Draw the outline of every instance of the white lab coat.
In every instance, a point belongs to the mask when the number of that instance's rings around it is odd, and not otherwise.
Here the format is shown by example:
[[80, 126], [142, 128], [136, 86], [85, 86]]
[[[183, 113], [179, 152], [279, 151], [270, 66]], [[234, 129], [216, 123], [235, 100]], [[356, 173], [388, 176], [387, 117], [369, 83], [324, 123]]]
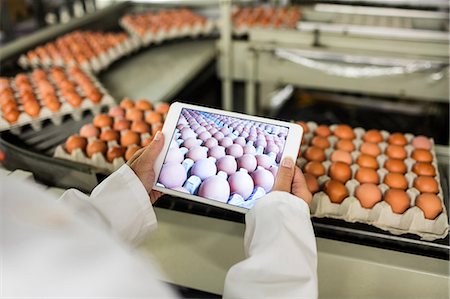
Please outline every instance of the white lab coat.
[[[126, 164], [95, 188], [90, 197], [76, 190], [67, 190], [58, 202], [36, 185], [0, 177], [0, 203], [2, 275], [1, 297], [61, 297], [173, 298], [177, 296], [168, 286], [157, 279], [164, 276], [153, 261], [139, 255], [128, 243], [137, 244], [157, 227], [156, 217], [145, 189], [131, 169]], [[246, 216], [245, 249], [247, 258], [230, 269], [225, 282], [224, 298], [317, 298], [316, 247], [308, 206], [301, 200], [287, 193], [273, 192], [260, 200]]]

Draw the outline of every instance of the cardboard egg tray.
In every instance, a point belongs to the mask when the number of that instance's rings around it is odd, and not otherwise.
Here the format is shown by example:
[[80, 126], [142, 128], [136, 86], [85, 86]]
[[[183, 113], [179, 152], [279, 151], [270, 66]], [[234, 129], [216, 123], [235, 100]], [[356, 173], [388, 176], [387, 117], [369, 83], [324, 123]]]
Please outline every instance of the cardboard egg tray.
[[199, 36], [207, 36], [213, 33], [216, 27], [215, 22], [211, 20], [207, 20], [205, 24], [197, 23], [191, 26], [187, 24], [178, 28], [174, 26], [166, 30], [159, 28], [157, 30], [153, 31], [149, 28], [144, 34], [140, 34], [135, 27], [127, 22], [122, 18], [119, 23], [130, 35], [139, 40], [144, 46], [148, 46], [151, 44], [159, 44], [165, 41], [181, 38], [192, 37], [190, 38], [195, 38]]
[[[107, 161], [106, 157], [101, 153], [94, 153], [90, 159], [85, 153], [85, 152], [80, 149], [74, 149], [70, 155], [64, 148], [64, 145], [59, 145], [55, 150], [54, 157], [73, 161], [93, 166], [101, 170], [104, 174], [109, 174], [113, 172], [119, 168], [125, 163], [125, 159], [121, 157], [120, 158], [116, 158], [111, 162]], [[120, 144], [116, 141], [107, 141], [108, 148], [114, 147]], [[141, 135], [141, 142], [152, 135], [146, 133]], [[96, 137], [88, 138], [88, 142], [97, 139]], [[111, 128], [107, 127], [102, 129], [102, 131]]]
[[[411, 144], [405, 146], [408, 156], [404, 161], [407, 166], [407, 170], [405, 177], [408, 182], [408, 188], [406, 191], [410, 198], [410, 208], [406, 210], [403, 214], [397, 214], [392, 211], [390, 205], [383, 200], [379, 202], [371, 209], [367, 209], [362, 207], [359, 201], [355, 196], [355, 190], [360, 184], [355, 178], [355, 174], [359, 167], [356, 163], [351, 165], [352, 175], [351, 179], [345, 183], [350, 195], [339, 204], [331, 202], [326, 192], [320, 191], [314, 194], [311, 209], [311, 216], [322, 218], [326, 217], [344, 220], [348, 222], [359, 222], [369, 224], [397, 235], [408, 233], [419, 235], [424, 240], [430, 241], [447, 237], [449, 227], [447, 211], [444, 202], [444, 196], [440, 181], [436, 156], [434, 146], [431, 150], [433, 157], [432, 165], [436, 168], [436, 174], [435, 178], [439, 186], [439, 190], [438, 197], [442, 200], [443, 212], [433, 220], [426, 219], [423, 213], [415, 204], [416, 197], [420, 195], [420, 191], [413, 187], [413, 182], [417, 175], [411, 170], [416, 161], [411, 158], [411, 154], [414, 149]], [[385, 141], [378, 144], [382, 153], [376, 158], [380, 167], [377, 171], [380, 179], [378, 186], [383, 195], [389, 188], [386, 184], [382, 183], [385, 176], [388, 172], [383, 166], [388, 157], [383, 154], [388, 145]], [[318, 183], [321, 186], [331, 178], [327, 175], [329, 167], [333, 163], [329, 160], [338, 139], [333, 135], [328, 138], [331, 146], [325, 150], [326, 160], [322, 163], [326, 170], [326, 173], [318, 178]], [[362, 137], [366, 131], [361, 128], [354, 128], [354, 132], [356, 137], [353, 141], [356, 150], [351, 153], [354, 162], [360, 153], [358, 149], [363, 142]], [[313, 137], [313, 132], [318, 125], [313, 122], [307, 122], [310, 132], [304, 135], [305, 145], [301, 145], [301, 152], [304, 153], [310, 141]], [[302, 168], [308, 161], [300, 157], [297, 161], [298, 166]], [[409, 144], [415, 136], [411, 134], [404, 134]], [[390, 133], [386, 131], [379, 131], [386, 141]], [[333, 132], [336, 125], [333, 125], [329, 127]], [[433, 139], [429, 140], [434, 144]]]
[[[125, 158], [116, 158], [111, 162], [107, 161], [106, 157], [101, 153], [93, 154], [90, 159], [85, 153], [85, 152], [80, 149], [76, 149], [70, 154], [65, 150], [63, 143], [62, 145], [57, 146], [54, 153], [54, 157], [73, 161], [85, 164], [87, 164], [102, 170], [103, 173], [108, 174], [113, 172], [122, 166], [125, 162]], [[147, 138], [152, 136], [149, 132], [140, 134], [141, 139], [141, 143]], [[108, 148], [121, 145], [116, 141], [107, 142]], [[97, 139], [96, 137], [88, 138], [88, 142]], [[107, 127], [100, 129], [102, 131], [113, 128]], [[120, 135], [126, 131], [120, 131]]]
[[[10, 85], [15, 93], [15, 97], [19, 107], [20, 115], [15, 123], [11, 124], [4, 119], [0, 109], [0, 131], [9, 130], [15, 134], [20, 134], [23, 126], [30, 125], [34, 130], [39, 131], [42, 127], [43, 121], [50, 120], [53, 124], [58, 125], [62, 123], [64, 116], [69, 115], [76, 120], [81, 120], [84, 111], [90, 110], [94, 114], [100, 113], [102, 107], [115, 105], [115, 101], [112, 97], [97, 79], [87, 71], [86, 74], [97, 88], [102, 95], [102, 98], [99, 103], [94, 103], [84, 97], [78, 86], [77, 85], [77, 90], [80, 96], [82, 96], [83, 100], [80, 106], [76, 108], [70, 105], [61, 95], [57, 87], [53, 84], [60, 102], [61, 102], [61, 106], [58, 112], [53, 112], [43, 105], [42, 99], [36, 89], [34, 91], [36, 97], [41, 106], [40, 114], [34, 118], [24, 112], [21, 104], [18, 100], [19, 96], [14, 82], [14, 78], [10, 78]], [[30, 74], [26, 74], [31, 82], [34, 84]], [[49, 81], [52, 82], [50, 76], [48, 76]], [[71, 78], [70, 74], [66, 73], [69, 78]]]
[[24, 69], [55, 66], [66, 67], [78, 66], [87, 71], [96, 73], [109, 67], [115, 61], [139, 49], [141, 45], [139, 40], [135, 37], [130, 36], [120, 43], [110, 48], [105, 52], [93, 57], [84, 63], [79, 64], [75, 61], [69, 65], [62, 59], [55, 60], [50, 58], [45, 60], [35, 57], [34, 59], [30, 60], [28, 56], [24, 54], [19, 57], [18, 64]]

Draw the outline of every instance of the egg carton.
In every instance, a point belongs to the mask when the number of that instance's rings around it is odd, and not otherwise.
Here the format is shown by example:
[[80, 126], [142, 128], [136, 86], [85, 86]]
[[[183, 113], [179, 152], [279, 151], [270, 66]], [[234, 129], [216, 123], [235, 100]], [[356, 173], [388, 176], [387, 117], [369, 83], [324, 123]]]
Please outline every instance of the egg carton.
[[143, 46], [148, 46], [152, 44], [159, 44], [165, 41], [174, 39], [190, 37], [195, 38], [201, 35], [206, 36], [212, 34], [216, 27], [215, 22], [211, 20], [207, 20], [205, 24], [203, 25], [199, 23], [195, 24], [192, 26], [186, 25], [179, 28], [172, 27], [168, 30], [159, 29], [157, 32], [148, 31], [143, 35], [139, 34], [133, 26], [122, 20], [119, 21], [120, 25], [131, 35], [139, 40]]
[[89, 60], [84, 63], [79, 64], [75, 61], [69, 64], [66, 64], [63, 59], [53, 60], [55, 59], [47, 59], [43, 60], [36, 58], [31, 60], [24, 54], [19, 57], [18, 63], [21, 67], [25, 69], [42, 67], [46, 68], [54, 66], [64, 67], [68, 67], [77, 66], [81, 67], [83, 70], [96, 73], [107, 68], [115, 61], [139, 49], [141, 45], [138, 39], [134, 37], [129, 37], [129, 38], [118, 44], [110, 48], [105, 52], [97, 56], [93, 57]]
[[[115, 171], [121, 167], [125, 163], [125, 159], [121, 157], [120, 158], [116, 158], [111, 162], [107, 161], [106, 157], [101, 153], [94, 153], [90, 159], [81, 149], [75, 149], [69, 154], [65, 149], [63, 144], [57, 146], [54, 153], [54, 157], [77, 162], [89, 165], [99, 169], [101, 173], [109, 174]], [[107, 142], [108, 148], [120, 145], [116, 140]], [[144, 133], [140, 135], [142, 143], [145, 139], [152, 136], [148, 133]], [[88, 139], [88, 143], [99, 138], [92, 137]], [[111, 129], [110, 127], [106, 127], [101, 130]]]
[[[19, 106], [20, 116], [14, 124], [11, 124], [3, 118], [3, 114], [0, 110], [0, 131], [10, 130], [14, 134], [20, 134], [22, 131], [22, 127], [29, 125], [36, 131], [40, 131], [45, 120], [49, 120], [56, 125], [60, 125], [66, 115], [70, 115], [74, 120], [81, 120], [84, 111], [91, 111], [92, 114], [97, 114], [101, 112], [102, 108], [106, 106], [110, 107], [115, 105], [115, 100], [95, 77], [91, 73], [87, 72], [85, 74], [89, 77], [91, 81], [103, 95], [101, 100], [97, 104], [92, 102], [84, 96], [80, 107], [75, 108], [68, 103], [60, 94], [58, 89], [55, 87], [58, 99], [61, 103], [61, 106], [58, 112], [54, 112], [42, 105], [39, 115], [34, 118], [24, 112], [20, 103]], [[18, 98], [17, 91], [12, 78], [10, 85], [15, 92], [16, 99]], [[36, 89], [34, 91], [37, 99], [41, 103], [42, 99]], [[81, 92], [78, 85], [77, 92], [82, 96]], [[30, 75], [28, 74], [31, 82], [33, 83]]]
[[[446, 208], [444, 204], [444, 197], [439, 175], [436, 155], [434, 149], [434, 142], [431, 138], [432, 147], [431, 152], [433, 156], [432, 164], [436, 170], [436, 175], [434, 179], [438, 182], [439, 190], [437, 195], [442, 201], [443, 211], [435, 220], [426, 219], [422, 211], [415, 205], [415, 201], [420, 192], [413, 185], [414, 179], [418, 176], [411, 170], [416, 161], [411, 158], [411, 154], [414, 149], [410, 144], [404, 146], [408, 156], [404, 161], [407, 167], [405, 177], [408, 183], [407, 193], [410, 199], [410, 208], [402, 214], [397, 214], [393, 212], [389, 204], [382, 200], [370, 209], [363, 208], [355, 195], [355, 190], [360, 184], [354, 177], [360, 165], [351, 164], [352, 178], [345, 183], [350, 195], [339, 204], [333, 203], [324, 191], [314, 194], [311, 209], [312, 216], [321, 218], [325, 217], [346, 220], [344, 221], [367, 223], [396, 235], [411, 233], [418, 235], [424, 240], [433, 240], [446, 237], [448, 233], [448, 218]], [[326, 173], [318, 178], [318, 182], [321, 186], [330, 179], [327, 172], [332, 163], [329, 158], [338, 139], [334, 136], [329, 136], [330, 147], [325, 152], [326, 160], [322, 163]], [[390, 188], [382, 182], [389, 171], [384, 168], [384, 162], [389, 158], [382, 154], [377, 157], [379, 182], [378, 186], [383, 195]], [[353, 161], [360, 155], [359, 148], [363, 142], [362, 137], [366, 131], [362, 128], [354, 128], [356, 137], [353, 141], [355, 149], [351, 154]], [[310, 132], [304, 135], [305, 141], [300, 150], [304, 154], [313, 136], [313, 131], [319, 126], [313, 122], [307, 122]], [[390, 133], [386, 131], [380, 131], [385, 141], [378, 144], [383, 154], [388, 145], [386, 141]], [[297, 165], [302, 168], [308, 162], [300, 156], [297, 161]], [[411, 134], [404, 134], [409, 144], [415, 136]], [[329, 127], [334, 132], [336, 124]]]

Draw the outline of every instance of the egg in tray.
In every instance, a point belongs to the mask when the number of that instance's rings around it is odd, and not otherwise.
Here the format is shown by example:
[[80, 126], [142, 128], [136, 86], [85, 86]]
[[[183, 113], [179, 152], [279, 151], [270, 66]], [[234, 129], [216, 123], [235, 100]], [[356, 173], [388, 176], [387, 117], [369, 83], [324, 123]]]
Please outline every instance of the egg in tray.
[[423, 136], [415, 136], [411, 134], [389, 133], [385, 131], [371, 130], [367, 131], [361, 128], [352, 128], [346, 125], [319, 125], [313, 122], [298, 122], [303, 126], [305, 133], [297, 163], [302, 168], [309, 187], [314, 196], [311, 212], [314, 217], [328, 217], [345, 220], [349, 222], [361, 222], [370, 224], [394, 234], [414, 233], [425, 240], [433, 240], [446, 237], [448, 233], [448, 218], [438, 172], [433, 140]]

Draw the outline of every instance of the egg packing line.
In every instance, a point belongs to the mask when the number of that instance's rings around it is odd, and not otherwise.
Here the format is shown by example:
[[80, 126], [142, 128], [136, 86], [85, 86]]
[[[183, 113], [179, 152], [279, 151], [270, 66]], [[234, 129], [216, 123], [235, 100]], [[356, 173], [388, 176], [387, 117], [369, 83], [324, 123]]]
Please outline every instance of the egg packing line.
[[153, 106], [149, 101], [141, 99], [135, 102], [130, 99], [123, 99], [119, 106], [110, 107], [108, 114], [99, 114], [94, 117], [92, 124], [86, 124], [80, 128], [79, 134], [71, 135], [64, 143], [57, 146], [54, 152], [54, 157], [90, 165], [96, 168], [98, 172], [105, 174], [109, 174], [116, 170], [132, 157], [136, 151], [150, 143], [157, 131], [162, 129], [163, 123], [170, 106], [166, 103], [158, 103]]
[[128, 14], [122, 17], [119, 22], [122, 27], [132, 36], [136, 38], [145, 46], [152, 44], [159, 44], [165, 41], [170, 40], [184, 38], [195, 38], [201, 36], [207, 36], [212, 34], [216, 27], [215, 22], [191, 10], [183, 8], [184, 9], [165, 9], [154, 12], [150, 11], [133, 14]]
[[250, 121], [242, 120], [220, 115], [187, 109], [183, 109], [174, 133], [157, 182], [158, 186], [200, 196], [245, 208], [251, 208], [256, 201], [272, 189], [282, 154], [287, 133], [287, 128]]
[[237, 6], [232, 13], [233, 30], [233, 34], [237, 36], [242, 36], [248, 34], [251, 28], [271, 28], [275, 29], [282, 28], [286, 28], [294, 29], [301, 17], [301, 8], [297, 6], [284, 7], [260, 6], [248, 7]]
[[[353, 222], [367, 223], [396, 235], [410, 233], [418, 235], [424, 240], [435, 240], [448, 236], [448, 218], [441, 186], [433, 140], [410, 134], [390, 134], [385, 131], [366, 131], [361, 128], [342, 130], [342, 125], [320, 126], [313, 122], [301, 123], [306, 128], [300, 157], [296, 163], [304, 170], [309, 187], [314, 194], [311, 209], [313, 217], [328, 217]], [[374, 149], [370, 144], [376, 145], [375, 155], [366, 148]], [[327, 143], [320, 144], [317, 137], [322, 137]], [[404, 167], [399, 167], [392, 162], [400, 162]], [[350, 141], [347, 145], [343, 146], [345, 140]], [[398, 153], [393, 149], [403, 149]]]
[[42, 67], [50, 67], [52, 66], [67, 67], [79, 66], [84, 70], [96, 73], [109, 67], [115, 61], [138, 50], [141, 47], [139, 41], [123, 33], [113, 33], [90, 31], [75, 31], [70, 33], [66, 34], [52, 42], [50, 42], [31, 50], [19, 57], [18, 63], [23, 69]]
[[84, 111], [90, 111], [95, 114], [100, 112], [103, 106], [111, 106], [115, 104], [114, 100], [98, 80], [91, 74], [76, 67], [65, 70], [61, 68], [56, 67], [48, 69], [36, 69], [30, 73], [18, 73], [15, 78], [1, 78], [0, 89], [0, 106], [1, 110], [0, 115], [0, 131], [9, 130], [15, 134], [20, 134], [23, 126], [30, 125], [34, 130], [39, 131], [46, 120], [50, 120], [53, 124], [58, 125], [62, 122], [65, 116], [69, 115], [76, 120], [80, 120]]

